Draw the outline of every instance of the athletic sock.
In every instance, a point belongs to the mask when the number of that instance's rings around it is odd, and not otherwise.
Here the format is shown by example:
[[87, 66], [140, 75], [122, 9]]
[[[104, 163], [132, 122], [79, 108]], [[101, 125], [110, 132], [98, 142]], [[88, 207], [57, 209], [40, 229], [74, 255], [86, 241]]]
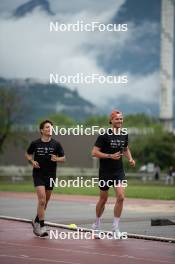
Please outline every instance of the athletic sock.
[[37, 215], [34, 221], [35, 223], [39, 223], [39, 219], [38, 215]]
[[114, 217], [113, 222], [113, 227], [114, 225], [117, 229], [118, 228], [120, 219], [119, 217]]
[[100, 226], [101, 222], [101, 218], [100, 217], [96, 217], [95, 225], [96, 224], [98, 226]]
[[44, 227], [44, 220], [40, 220], [39, 223], [40, 223], [40, 227]]

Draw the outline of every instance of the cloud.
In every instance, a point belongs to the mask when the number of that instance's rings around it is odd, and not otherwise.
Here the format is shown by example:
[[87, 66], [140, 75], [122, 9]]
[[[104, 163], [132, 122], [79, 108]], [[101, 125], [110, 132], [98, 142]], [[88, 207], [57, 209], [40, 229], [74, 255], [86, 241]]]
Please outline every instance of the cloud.
[[[128, 43], [132, 42], [133, 34], [136, 34], [136, 29], [133, 27], [126, 32], [96, 32], [92, 33], [86, 32], [59, 32], [50, 33], [49, 30], [50, 17], [37, 8], [34, 12], [19, 20], [7, 19], [0, 18], [0, 27], [1, 37], [0, 56], [1, 60], [0, 75], [7, 78], [26, 78], [31, 77], [48, 81], [50, 72], [62, 74], [71, 75], [80, 72], [86, 75], [92, 73], [97, 73], [101, 75], [107, 75], [104, 65], [97, 60], [101, 56], [105, 57], [104, 62], [109, 61], [114, 51], [119, 53], [124, 51]], [[68, 85], [72, 89], [76, 87], [82, 96], [90, 100], [97, 105], [105, 104], [108, 98], [121, 95], [132, 96], [144, 100], [154, 100], [152, 93], [157, 91], [158, 87], [157, 83], [158, 79], [158, 73], [154, 72], [145, 76], [131, 75], [128, 71], [129, 85], [102, 85], [98, 84], [92, 85]], [[76, 6], [74, 1], [60, 1], [60, 2], [53, 0], [51, 6], [53, 11], [57, 11], [55, 19], [62, 23], [72, 23], [82, 19], [84, 22], [99, 21], [103, 23], [109, 22], [119, 9], [124, 2], [123, 0], [117, 2], [113, 0], [105, 1], [101, 1], [100, 7], [101, 11], [99, 13], [99, 1], [91, 1], [76, 1]], [[112, 73], [118, 75], [115, 69]], [[148, 96], [145, 98], [145, 92]], [[142, 32], [141, 29], [137, 33]]]

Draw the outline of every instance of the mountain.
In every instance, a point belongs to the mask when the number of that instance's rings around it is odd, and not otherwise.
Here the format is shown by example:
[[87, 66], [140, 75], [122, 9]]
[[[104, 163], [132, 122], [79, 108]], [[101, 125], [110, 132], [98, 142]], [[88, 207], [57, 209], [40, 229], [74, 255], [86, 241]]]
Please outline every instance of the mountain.
[[16, 9], [13, 13], [13, 16], [17, 18], [20, 18], [25, 16], [25, 15], [34, 11], [34, 9], [39, 7], [41, 9], [49, 15], [54, 15], [54, 14], [51, 10], [49, 2], [46, 0], [32, 0], [30, 1], [29, 1], [21, 5], [17, 8]]
[[161, 1], [159, 0], [148, 0], [144, 1], [136, 0], [129, 1], [131, 0], [126, 0], [128, 1], [125, 1], [118, 13], [115, 16], [115, 22], [120, 23], [128, 23], [130, 22], [135, 24], [139, 24], [143, 23], [148, 20], [151, 22], [155, 22], [160, 21], [161, 3]]
[[143, 102], [138, 99], [128, 97], [124, 96], [120, 96], [118, 97], [109, 99], [107, 104], [106, 104], [105, 108], [110, 106], [110, 108], [119, 109], [126, 114], [144, 113], [151, 116], [159, 116], [159, 106], [158, 102], [157, 104], [153, 102]]
[[[20, 80], [18, 79], [8, 79], [0, 78], [0, 88], [5, 87], [14, 88], [19, 95], [23, 102], [21, 102], [24, 106], [24, 113], [26, 111], [25, 120], [20, 120], [19, 124], [20, 123], [27, 124], [35, 124], [39, 119], [48, 117], [50, 115], [57, 113], [62, 113], [67, 115], [73, 118], [77, 121], [80, 121], [90, 116], [95, 115], [109, 115], [112, 109], [119, 109], [124, 112], [124, 115], [131, 114], [140, 113], [144, 113], [151, 116], [159, 116], [159, 104], [148, 102], [142, 102], [137, 99], [126, 98], [125, 96], [121, 96], [110, 99], [104, 107], [98, 108], [96, 107], [90, 102], [81, 97], [76, 90], [73, 91], [65, 87], [58, 85], [54, 85], [46, 83], [42, 83], [37, 80], [31, 79]], [[174, 114], [175, 112], [175, 90], [174, 92], [173, 100], [174, 102]], [[175, 119], [174, 121], [174, 128], [175, 126]]]
[[32, 79], [18, 80], [20, 79], [8, 79], [0, 78], [0, 87], [7, 87], [15, 89], [22, 101], [22, 105], [24, 105], [24, 111], [26, 111], [25, 120], [19, 120], [25, 124], [34, 124], [39, 119], [48, 117], [50, 115], [57, 113], [62, 113], [67, 115], [73, 118], [78, 121], [82, 120], [87, 117], [98, 113], [98, 109], [91, 103], [80, 96], [76, 90], [73, 91], [65, 87], [57, 85], [46, 83], [42, 83], [36, 80]]

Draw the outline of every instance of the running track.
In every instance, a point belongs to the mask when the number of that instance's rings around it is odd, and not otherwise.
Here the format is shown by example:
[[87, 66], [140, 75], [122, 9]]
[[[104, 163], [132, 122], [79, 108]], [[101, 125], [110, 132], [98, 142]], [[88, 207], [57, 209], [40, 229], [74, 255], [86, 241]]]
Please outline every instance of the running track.
[[3, 264], [24, 264], [34, 263], [38, 264], [45, 263], [82, 264], [112, 264], [117, 263], [138, 264], [142, 263], [147, 264], [175, 263], [175, 249], [174, 244], [165, 242], [152, 241], [136, 239], [118, 240], [60, 240], [45, 238], [39, 238], [34, 236], [32, 232], [32, 228], [30, 224], [21, 222], [14, 221], [0, 220], [0, 263]]

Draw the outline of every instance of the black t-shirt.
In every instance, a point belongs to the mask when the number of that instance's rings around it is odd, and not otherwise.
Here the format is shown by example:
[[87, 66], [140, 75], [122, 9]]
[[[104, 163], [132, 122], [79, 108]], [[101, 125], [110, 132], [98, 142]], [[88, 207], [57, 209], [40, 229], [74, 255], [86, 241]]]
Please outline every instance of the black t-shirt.
[[38, 162], [40, 166], [40, 168], [34, 168], [33, 171], [33, 175], [48, 176], [52, 176], [56, 175], [56, 172], [57, 162], [51, 161], [51, 154], [56, 155], [60, 156], [58, 157], [63, 157], [64, 155], [64, 151], [60, 143], [53, 139], [52, 139], [48, 142], [44, 142], [40, 139], [36, 139], [38, 140], [33, 141], [28, 148], [27, 151], [28, 154], [33, 155], [34, 153], [34, 160]]
[[[116, 135], [112, 133], [112, 130], [110, 130], [110, 132], [112, 135], [107, 134], [107, 133], [98, 137], [95, 143], [95, 146], [100, 148], [100, 151], [104, 153], [111, 154], [113, 154], [119, 151], [123, 151], [128, 145], [128, 134], [124, 135]], [[123, 170], [123, 166], [122, 157], [118, 160], [108, 159], [100, 159], [100, 166], [99, 170], [102, 174], [104, 172], [107, 173], [111, 173], [113, 174], [124, 171]]]

